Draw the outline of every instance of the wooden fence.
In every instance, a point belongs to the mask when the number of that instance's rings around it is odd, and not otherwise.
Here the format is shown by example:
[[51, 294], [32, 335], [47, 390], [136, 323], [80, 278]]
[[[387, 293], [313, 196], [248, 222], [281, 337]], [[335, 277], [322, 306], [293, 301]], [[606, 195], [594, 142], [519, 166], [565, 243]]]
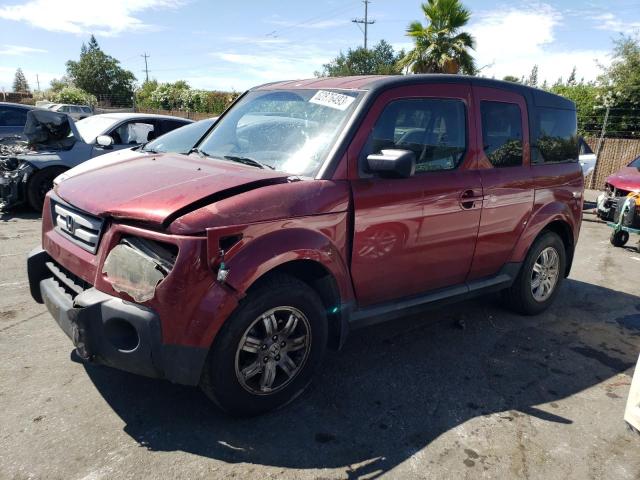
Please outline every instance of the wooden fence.
[[158, 114], [175, 116], [188, 119], [195, 120], [200, 120], [210, 118], [218, 115], [211, 113], [206, 113], [192, 112], [181, 110], [170, 110], [148, 109], [143, 109], [139, 108], [135, 110], [141, 113]]
[[[632, 139], [604, 138], [597, 163], [593, 174], [586, 179], [585, 184], [586, 188], [599, 189], [603, 189], [607, 177], [614, 173], [640, 155], [640, 139]], [[598, 137], [585, 137], [585, 141], [587, 142], [594, 152], [596, 152], [598, 141]]]

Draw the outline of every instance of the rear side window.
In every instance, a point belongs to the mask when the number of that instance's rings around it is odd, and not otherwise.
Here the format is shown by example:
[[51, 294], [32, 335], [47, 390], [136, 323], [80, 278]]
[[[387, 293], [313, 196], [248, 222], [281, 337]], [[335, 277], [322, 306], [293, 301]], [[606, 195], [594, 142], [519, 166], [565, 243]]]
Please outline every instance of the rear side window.
[[502, 167], [521, 166], [523, 162], [522, 133], [522, 120], [520, 107], [516, 104], [503, 102], [481, 101], [481, 109], [482, 131], [484, 151], [491, 164], [495, 167]]
[[399, 149], [414, 151], [416, 158], [416, 173], [423, 172], [455, 169], [460, 163], [466, 150], [466, 117], [464, 104], [461, 100], [447, 99], [406, 99], [389, 103], [377, 121], [368, 142], [367, 153], [377, 153], [384, 149]]
[[0, 107], [0, 126], [24, 126], [26, 122], [27, 113], [27, 109], [8, 107]]
[[190, 123], [189, 122], [185, 122], [174, 120], [161, 120], [160, 123], [160, 129], [161, 133], [166, 133], [186, 125]]
[[555, 163], [571, 161], [578, 161], [579, 149], [577, 131], [577, 124], [575, 111], [550, 108], [538, 108], [538, 136], [536, 144], [539, 155], [537, 159], [538, 163]]

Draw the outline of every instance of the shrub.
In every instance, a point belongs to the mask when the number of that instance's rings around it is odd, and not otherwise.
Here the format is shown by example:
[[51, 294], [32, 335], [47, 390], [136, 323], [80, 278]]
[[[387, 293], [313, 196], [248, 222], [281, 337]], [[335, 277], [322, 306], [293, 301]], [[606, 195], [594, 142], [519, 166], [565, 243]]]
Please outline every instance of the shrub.
[[79, 88], [71, 86], [67, 86], [58, 91], [51, 94], [50, 99], [52, 102], [78, 105], [87, 105], [94, 106], [97, 102], [96, 97], [89, 93]]

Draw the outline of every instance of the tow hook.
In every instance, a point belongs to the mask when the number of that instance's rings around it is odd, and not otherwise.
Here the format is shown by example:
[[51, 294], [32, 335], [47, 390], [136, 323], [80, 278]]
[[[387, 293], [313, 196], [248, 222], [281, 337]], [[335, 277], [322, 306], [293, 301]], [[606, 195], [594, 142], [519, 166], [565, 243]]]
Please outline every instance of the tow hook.
[[220, 262], [217, 275], [217, 281], [223, 284], [225, 283], [227, 279], [229, 274], [229, 270], [224, 262], [225, 252], [223, 249], [220, 249]]

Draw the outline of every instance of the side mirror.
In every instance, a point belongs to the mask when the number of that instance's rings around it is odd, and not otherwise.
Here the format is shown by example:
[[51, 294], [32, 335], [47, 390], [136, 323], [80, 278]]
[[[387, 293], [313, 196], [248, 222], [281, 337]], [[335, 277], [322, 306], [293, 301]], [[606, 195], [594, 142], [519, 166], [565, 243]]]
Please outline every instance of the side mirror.
[[114, 141], [112, 137], [107, 135], [99, 135], [96, 139], [96, 144], [105, 147], [109, 147], [113, 145]]
[[371, 154], [367, 156], [367, 161], [369, 172], [378, 173], [381, 177], [406, 178], [414, 175], [415, 171], [416, 158], [414, 151], [395, 149], [382, 150], [379, 154]]

